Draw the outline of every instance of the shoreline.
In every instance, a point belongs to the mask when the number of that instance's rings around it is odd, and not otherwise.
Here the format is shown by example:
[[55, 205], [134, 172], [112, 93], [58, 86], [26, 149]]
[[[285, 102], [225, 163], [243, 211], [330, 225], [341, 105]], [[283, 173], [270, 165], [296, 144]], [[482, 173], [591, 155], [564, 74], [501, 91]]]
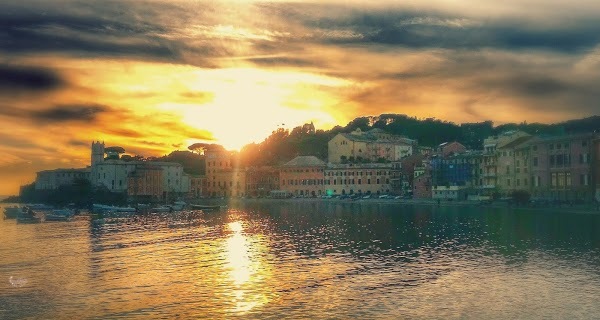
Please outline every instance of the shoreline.
[[475, 207], [489, 209], [507, 209], [531, 211], [549, 211], [559, 213], [590, 214], [600, 214], [600, 210], [592, 204], [567, 206], [563, 205], [559, 206], [533, 206], [511, 205], [507, 203], [500, 203], [484, 204], [467, 201], [441, 201], [438, 205], [437, 200], [423, 199], [424, 200], [406, 199], [362, 199], [356, 200], [342, 199], [300, 198], [283, 199], [271, 198], [231, 198], [229, 199], [202, 199], [212, 202], [234, 203], [237, 202], [247, 203], [258, 202], [284, 202], [288, 203], [299, 202], [317, 202], [343, 204], [377, 204], [400, 205], [411, 205], [449, 207], [467, 207], [471, 208]]

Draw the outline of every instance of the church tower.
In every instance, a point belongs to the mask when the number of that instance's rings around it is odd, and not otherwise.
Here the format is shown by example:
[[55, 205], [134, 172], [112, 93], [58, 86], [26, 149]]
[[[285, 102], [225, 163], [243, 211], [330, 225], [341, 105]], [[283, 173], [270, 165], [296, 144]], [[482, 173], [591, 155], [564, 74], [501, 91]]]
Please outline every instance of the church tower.
[[98, 164], [103, 162], [104, 160], [105, 147], [104, 142], [96, 141], [98, 142], [92, 142], [91, 151], [91, 166], [94, 167], [94, 165]]

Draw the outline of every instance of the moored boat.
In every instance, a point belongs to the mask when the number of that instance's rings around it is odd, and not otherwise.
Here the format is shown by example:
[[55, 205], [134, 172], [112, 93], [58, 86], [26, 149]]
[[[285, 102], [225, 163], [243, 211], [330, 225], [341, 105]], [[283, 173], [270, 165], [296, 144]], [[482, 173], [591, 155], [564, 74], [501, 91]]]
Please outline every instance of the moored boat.
[[42, 212], [33, 211], [31, 208], [26, 208], [28, 209], [24, 209], [24, 212], [18, 215], [16, 219], [17, 223], [20, 224], [25, 224], [40, 223], [45, 221], [45, 214]]
[[193, 209], [205, 210], [209, 211], [214, 210], [212, 211], [217, 211], [221, 209], [221, 206], [219, 205], [204, 205], [196, 204], [192, 204], [189, 206]]
[[115, 212], [123, 213], [124, 212], [132, 213], [136, 212], [136, 209], [131, 207], [122, 207], [112, 206], [97, 204], [93, 204], [92, 212], [96, 213]]
[[45, 218], [46, 221], [70, 221], [72, 220], [75, 213], [73, 210], [67, 209], [62, 209], [60, 210], [53, 210], [50, 212], [46, 213]]
[[13, 206], [12, 207], [8, 207], [4, 208], [4, 219], [15, 219], [20, 215], [24, 213], [25, 207]]

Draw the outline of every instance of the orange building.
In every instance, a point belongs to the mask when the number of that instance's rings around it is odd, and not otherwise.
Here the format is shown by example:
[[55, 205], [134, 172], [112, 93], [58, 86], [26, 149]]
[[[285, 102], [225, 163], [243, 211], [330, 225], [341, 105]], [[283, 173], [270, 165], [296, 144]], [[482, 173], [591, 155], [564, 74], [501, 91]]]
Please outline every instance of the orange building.
[[206, 187], [203, 191], [204, 195], [208, 197], [239, 197], [245, 195], [245, 190], [246, 180], [245, 171], [240, 167], [235, 153], [226, 150], [220, 146], [214, 145], [204, 151], [206, 166]]
[[327, 164], [314, 156], [298, 156], [284, 165], [280, 169], [280, 189], [295, 196], [310, 197], [320, 196], [324, 194], [324, 170]]
[[245, 191], [246, 195], [253, 197], [265, 197], [270, 195], [271, 191], [279, 190], [280, 171], [276, 168], [270, 167], [251, 167], [246, 170], [246, 189]]
[[135, 201], [149, 202], [158, 200], [162, 198], [164, 193], [162, 168], [150, 165], [141, 165], [136, 167], [136, 169], [128, 174], [127, 194]]

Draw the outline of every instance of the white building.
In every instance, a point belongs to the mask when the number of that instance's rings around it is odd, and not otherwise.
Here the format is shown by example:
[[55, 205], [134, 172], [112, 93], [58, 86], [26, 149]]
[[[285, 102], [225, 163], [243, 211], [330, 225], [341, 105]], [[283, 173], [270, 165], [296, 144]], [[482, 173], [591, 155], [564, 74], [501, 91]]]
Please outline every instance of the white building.
[[[128, 176], [140, 166], [147, 165], [147, 161], [126, 161], [119, 159], [104, 160], [104, 143], [94, 142], [92, 148], [91, 162], [92, 162], [90, 179], [93, 186], [103, 186], [113, 192], [126, 192], [127, 188]], [[181, 194], [188, 193], [190, 189], [190, 179], [188, 175], [183, 172], [183, 167], [180, 163], [164, 162], [152, 162], [151, 165], [162, 168], [163, 180], [163, 192]]]
[[69, 185], [73, 184], [77, 180], [90, 180], [90, 168], [75, 168], [73, 169], [62, 169], [48, 170], [37, 172], [35, 183], [35, 190], [55, 190], [64, 185]]
[[467, 196], [468, 186], [433, 186], [432, 191], [432, 199], [449, 200], [466, 200]]

